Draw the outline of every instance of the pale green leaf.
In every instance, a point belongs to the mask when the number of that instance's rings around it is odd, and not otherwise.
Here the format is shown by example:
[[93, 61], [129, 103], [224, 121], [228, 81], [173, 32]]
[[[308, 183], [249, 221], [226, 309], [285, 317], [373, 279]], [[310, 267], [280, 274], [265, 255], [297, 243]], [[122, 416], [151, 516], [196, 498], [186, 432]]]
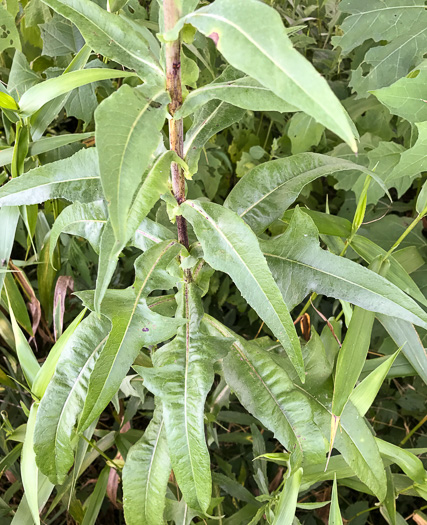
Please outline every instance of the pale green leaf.
[[[388, 357], [363, 380], [357, 386], [352, 392], [350, 396], [350, 400], [356, 408], [361, 416], [364, 416], [374, 401], [389, 371], [400, 351], [399, 349], [395, 353]], [[345, 366], [351, 367], [350, 362], [345, 362]]]
[[105, 196], [109, 204], [110, 220], [116, 239], [121, 239], [126, 243], [127, 225], [127, 220], [134, 196], [143, 179], [143, 175], [161, 139], [161, 131], [166, 116], [165, 95], [164, 89], [150, 90], [133, 89], [129, 86], [125, 85], [101, 103], [95, 112], [96, 138], [102, 184]]
[[315, 118], [317, 121], [333, 131], [349, 144], [353, 150], [357, 150], [355, 137], [357, 133], [344, 109], [325, 81], [302, 55], [294, 49], [278, 12], [272, 8], [255, 0], [217, 0], [214, 2], [185, 17], [184, 21], [191, 24], [207, 36], [213, 35], [218, 49], [231, 65], [254, 78], [286, 102]]
[[33, 449], [33, 440], [38, 406], [35, 402], [31, 407], [30, 412], [26, 428], [25, 439], [22, 450], [21, 471], [21, 476], [25, 494], [28, 505], [35, 524], [39, 525], [40, 521], [38, 503], [38, 469], [36, 464], [35, 453]]
[[387, 183], [403, 177], [414, 177], [420, 173], [427, 170], [427, 158], [425, 154], [427, 143], [427, 122], [423, 122], [416, 124], [418, 131], [418, 138], [414, 145], [409, 149], [402, 153], [399, 163], [394, 168], [387, 178]]
[[56, 366], [55, 373], [48, 386], [39, 407], [35, 430], [34, 447], [38, 467], [55, 484], [62, 484], [74, 460], [74, 448], [77, 443], [75, 439], [75, 425], [81, 414], [87, 394], [90, 375], [100, 351], [107, 339], [110, 328], [110, 322], [106, 319], [98, 319], [94, 313], [81, 322], [68, 341], [63, 350]]
[[[0, 222], [4, 228], [3, 234], [0, 237], [0, 269], [4, 270], [7, 266], [11, 253], [15, 236], [16, 228], [20, 214], [18, 207], [12, 206], [2, 206], [0, 209]], [[3, 270], [0, 274], [0, 294], [2, 289], [6, 273]]]
[[329, 514], [328, 525], [343, 525], [343, 523], [339, 506], [338, 496], [337, 483], [336, 474], [335, 476], [332, 491], [331, 498], [331, 502]]
[[261, 247], [276, 281], [287, 303], [291, 308], [301, 302], [311, 291], [347, 301], [367, 310], [394, 316], [414, 323], [420, 326], [427, 326], [427, 315], [413, 300], [388, 280], [349, 260], [321, 249], [318, 242], [318, 233], [311, 218], [299, 210], [295, 210], [292, 220], [286, 232], [279, 237], [266, 241], [261, 241]]
[[296, 155], [263, 163], [249, 171], [230, 192], [225, 202], [225, 206], [233, 210], [248, 223], [254, 231], [258, 234], [265, 230], [273, 221], [281, 217], [286, 210], [296, 199], [305, 186], [320, 177], [337, 174], [343, 172], [357, 170], [371, 176], [383, 186], [382, 182], [370, 171], [364, 167], [345, 160], [314, 153], [301, 153]]
[[129, 449], [123, 471], [123, 500], [125, 517], [127, 525], [163, 525], [164, 521], [163, 515], [167, 486], [171, 470], [171, 465], [168, 451], [164, 421], [161, 406], [153, 412], [153, 417], [142, 438]]
[[19, 35], [18, 30], [15, 24], [15, 17], [7, 10], [5, 5], [0, 5], [0, 25], [2, 29], [2, 33], [0, 35], [0, 52], [3, 52], [4, 50], [12, 47], [19, 50], [21, 49], [21, 43]]
[[416, 211], [420, 214], [425, 213], [427, 208], [427, 181], [425, 182], [424, 182], [423, 186], [418, 196], [416, 204]]
[[270, 328], [281, 343], [290, 357], [300, 377], [304, 378], [304, 365], [298, 339], [288, 309], [272, 276], [259, 247], [258, 241], [251, 229], [232, 211], [213, 203], [202, 203], [194, 201], [185, 201], [180, 208], [185, 218], [189, 220], [202, 246], [205, 260], [215, 269], [227, 273], [231, 277], [245, 299]]
[[313, 118], [305, 113], [298, 112], [289, 120], [289, 126], [287, 129], [287, 134], [291, 142], [291, 150], [293, 155], [309, 151], [314, 146], [318, 145], [322, 137], [324, 131], [324, 127], [322, 124], [318, 124]]
[[199, 332], [198, 327], [202, 314], [200, 296], [195, 284], [184, 283], [179, 293], [181, 315], [188, 322], [179, 331], [177, 337], [171, 342], [157, 350], [153, 357], [153, 369], [139, 366], [134, 367], [144, 380], [144, 385], [162, 401], [169, 452], [174, 473], [186, 503], [192, 508], [206, 512], [210, 502], [212, 488], [209, 453], [206, 446], [204, 426], [204, 404], [214, 379], [213, 364], [227, 353], [231, 343], [229, 339], [204, 335]]
[[292, 525], [294, 520], [298, 495], [299, 490], [302, 478], [303, 470], [299, 467], [295, 472], [291, 472], [289, 476], [286, 480], [279, 499], [275, 509], [275, 513], [273, 525]]
[[[29, 143], [27, 156], [29, 157], [41, 154], [61, 147], [70, 144], [87, 139], [93, 136], [94, 132], [84, 133], [66, 134], [43, 138], [35, 142]], [[13, 147], [7, 148], [0, 151], [0, 167], [12, 163]]]
[[42, 0], [49, 6], [61, 15], [73, 22], [81, 32], [87, 44], [96, 52], [136, 71], [141, 78], [161, 85], [164, 80], [164, 74], [157, 61], [149, 51], [146, 39], [129, 23], [125, 17], [120, 17], [103, 9], [94, 2], [88, 2], [84, 0]]
[[99, 172], [97, 153], [95, 148], [90, 148], [86, 150], [81, 150], [72, 156], [31, 170], [12, 180], [0, 188], [0, 206], [15, 206], [41, 203], [50, 199], [63, 198], [70, 201], [89, 202], [102, 198], [102, 193]]
[[[110, 319], [112, 324], [111, 332], [96, 364], [89, 385], [89, 390], [79, 425], [79, 430], [84, 430], [95, 419], [99, 416], [114, 395], [135, 359], [141, 347], [159, 343], [172, 337], [182, 323], [181, 319], [164, 317], [149, 309], [145, 299], [151, 291], [161, 289], [170, 290], [176, 283], [177, 278], [172, 276], [166, 269], [171, 265], [181, 249], [181, 245], [175, 241], [166, 241], [155, 245], [135, 261], [136, 276], [134, 285], [124, 290], [108, 290], [101, 307], [101, 313]], [[78, 294], [89, 308], [93, 308], [92, 302], [93, 294], [88, 292]]]

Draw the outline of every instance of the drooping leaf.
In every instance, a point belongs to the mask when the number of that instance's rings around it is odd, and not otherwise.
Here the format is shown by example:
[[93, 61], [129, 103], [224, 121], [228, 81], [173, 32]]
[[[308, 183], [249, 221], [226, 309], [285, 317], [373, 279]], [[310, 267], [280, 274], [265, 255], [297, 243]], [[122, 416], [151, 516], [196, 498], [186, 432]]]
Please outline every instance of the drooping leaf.
[[45, 104], [56, 98], [69, 92], [74, 89], [92, 82], [114, 78], [123, 78], [133, 76], [133, 73], [124, 71], [100, 68], [91, 68], [83, 70], [71, 71], [37, 84], [26, 91], [19, 101], [20, 111], [23, 116], [29, 116], [33, 114]]
[[313, 222], [308, 215], [296, 209], [287, 231], [279, 237], [266, 241], [261, 241], [261, 247], [278, 285], [288, 305], [293, 307], [312, 291], [344, 300], [368, 310], [395, 316], [422, 326], [426, 326], [427, 315], [416, 303], [388, 280], [349, 260], [321, 249], [317, 240], [318, 234]]
[[276, 362], [270, 352], [261, 349], [258, 345], [245, 340], [237, 335], [210, 316], [205, 315], [204, 320], [213, 331], [212, 333], [235, 339], [232, 348], [223, 362], [223, 366], [225, 378], [230, 387], [236, 394], [243, 406], [269, 429], [286, 449], [293, 452], [291, 458], [298, 466], [304, 458], [306, 462], [320, 463], [325, 461], [325, 445], [322, 434], [314, 421], [314, 410], [309, 400], [297, 389], [284, 370]]
[[276, 505], [273, 525], [293, 525], [294, 519], [299, 490], [303, 473], [303, 469], [299, 468], [289, 476], [286, 480], [277, 505]]
[[128, 525], [164, 525], [163, 511], [165, 506], [166, 491], [171, 469], [171, 464], [167, 444], [165, 426], [161, 406], [154, 411], [153, 417], [142, 438], [130, 448], [123, 471], [123, 498], [125, 518]]
[[265, 230], [273, 221], [281, 217], [286, 210], [296, 199], [305, 186], [320, 177], [342, 172], [357, 170], [377, 178], [374, 174], [364, 167], [345, 160], [314, 153], [301, 153], [296, 155], [263, 163], [249, 171], [230, 192], [225, 202], [225, 206], [233, 210], [248, 223], [254, 231], [258, 234]]
[[82, 237], [88, 240], [97, 254], [100, 248], [101, 232], [107, 221], [108, 214], [106, 205], [104, 201], [90, 202], [92, 203], [82, 204], [75, 202], [65, 208], [57, 218], [52, 228], [50, 237], [49, 256], [51, 262], [52, 260], [55, 248], [59, 237], [61, 233], [66, 233]]
[[66, 344], [58, 361], [54, 375], [47, 388], [39, 407], [36, 423], [34, 441], [34, 447], [38, 467], [55, 484], [62, 484], [74, 459], [73, 449], [76, 444], [74, 428], [81, 414], [87, 394], [90, 374], [100, 351], [106, 341], [110, 328], [110, 322], [106, 318], [98, 319], [95, 314], [90, 314], [77, 328]]
[[141, 78], [160, 85], [164, 79], [164, 73], [157, 62], [150, 52], [146, 41], [138, 31], [123, 17], [119, 17], [103, 9], [95, 3], [82, 0], [42, 0], [58, 13], [73, 22], [81, 32], [87, 43], [95, 52], [105, 56], [127, 67], [135, 70]]
[[162, 401], [169, 452], [174, 473], [186, 503], [192, 508], [206, 512], [210, 502], [212, 488], [209, 453], [206, 446], [204, 427], [204, 404], [214, 378], [213, 363], [223, 357], [228, 351], [231, 341], [228, 339], [203, 335], [197, 330], [203, 313], [200, 298], [200, 292], [195, 285], [184, 282], [178, 295], [180, 303], [180, 313], [187, 322], [179, 331], [177, 337], [171, 342], [157, 350], [153, 357], [154, 368], [134, 367], [144, 380], [144, 385]]
[[70, 201], [89, 202], [102, 198], [102, 191], [100, 181], [97, 153], [94, 147], [78, 152], [70, 157], [35, 168], [12, 180], [0, 188], [0, 206], [15, 206], [41, 203], [50, 199], [63, 198]]
[[284, 347], [301, 378], [304, 378], [304, 366], [299, 343], [288, 309], [275, 283], [259, 248], [258, 242], [255, 236], [248, 226], [233, 212], [213, 203], [202, 203], [194, 201], [185, 201], [180, 208], [185, 218], [191, 222], [197, 237], [202, 245], [205, 260], [215, 269], [227, 273], [231, 277], [243, 296], [270, 328]]
[[[181, 249], [181, 245], [175, 241], [165, 241], [154, 246], [138, 258], [135, 263], [136, 279], [133, 286], [124, 290], [109, 290], [105, 296], [100, 312], [110, 319], [112, 324], [111, 333], [98, 359], [91, 377], [88, 394], [79, 424], [79, 431], [84, 430], [99, 416], [117, 390], [142, 347], [165, 341], [174, 335], [183, 320], [164, 317], [150, 310], [146, 303], [146, 297], [151, 291], [161, 289], [171, 289], [176, 283], [177, 278], [172, 276], [167, 269]], [[93, 308], [92, 300], [93, 294], [87, 292], [78, 294], [89, 307]]]
[[116, 239], [124, 239], [127, 233], [127, 220], [134, 197], [136, 191], [140, 185], [151, 158], [161, 139], [161, 130], [166, 116], [165, 93], [164, 89], [149, 90], [133, 89], [129, 86], [124, 85], [100, 104], [95, 113], [96, 131], [96, 139], [102, 185], [106, 199], [109, 203], [109, 213], [111, 223]]

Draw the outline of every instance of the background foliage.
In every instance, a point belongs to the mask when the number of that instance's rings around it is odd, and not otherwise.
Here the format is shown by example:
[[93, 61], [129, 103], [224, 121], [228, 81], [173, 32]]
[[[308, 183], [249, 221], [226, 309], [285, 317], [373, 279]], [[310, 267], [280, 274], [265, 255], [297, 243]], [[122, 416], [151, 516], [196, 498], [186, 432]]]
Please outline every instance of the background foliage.
[[[273, 523], [334, 524], [426, 523], [427, 484], [423, 464], [426, 457], [427, 337], [426, 293], [427, 115], [427, 12], [424, 0], [272, 0], [263, 2], [279, 14], [266, 21], [256, 14], [261, 2], [234, 0], [235, 14], [227, 0], [201, 1], [199, 6], [237, 18], [251, 5], [246, 23], [256, 32], [268, 29], [278, 40], [283, 23], [295, 52], [282, 35], [289, 65], [307, 75], [308, 94], [281, 77], [276, 83], [263, 58], [225, 26], [218, 42], [208, 23], [191, 14], [198, 2], [181, 0], [184, 13], [182, 70], [184, 98], [185, 164], [167, 149], [167, 102], [162, 69], [163, 53], [155, 37], [162, 25], [160, 2], [145, 0], [3, 0], [0, 10], [1, 135], [0, 248], [1, 284], [0, 327], [1, 448], [0, 525], [38, 523], [52, 524], [163, 523], [161, 508], [168, 523]], [[180, 254], [168, 178], [171, 161], [180, 161], [186, 171], [188, 203], [179, 210], [189, 221], [192, 249], [181, 264], [197, 272], [192, 331], [195, 375], [193, 406], [190, 443], [181, 443], [182, 363], [182, 305], [177, 294], [179, 316], [174, 317]], [[290, 326], [279, 338], [275, 317], [281, 302], [280, 290], [292, 314], [302, 346], [305, 376]], [[303, 55], [324, 78], [349, 114], [361, 139], [355, 154], [354, 131], [325, 84], [313, 78]], [[234, 246], [225, 265], [219, 233], [202, 222], [205, 215]], [[242, 273], [259, 251], [261, 262], [249, 287]], [[389, 268], [379, 267], [377, 256], [390, 252]], [[120, 124], [135, 130], [129, 141], [122, 138]], [[326, 471], [325, 460], [335, 431], [335, 445]], [[292, 456], [283, 453], [283, 443], [296, 443]], [[186, 475], [187, 458], [194, 459], [193, 477]], [[139, 183], [142, 169], [151, 168], [141, 189]], [[203, 420], [211, 459], [204, 453]], [[262, 370], [264, 387], [256, 380], [256, 370]], [[168, 423], [169, 453], [162, 415]], [[66, 83], [47, 83], [68, 74]], [[151, 480], [145, 496], [141, 479]], [[262, 291], [274, 308], [259, 300]], [[134, 223], [143, 209], [147, 218]]]

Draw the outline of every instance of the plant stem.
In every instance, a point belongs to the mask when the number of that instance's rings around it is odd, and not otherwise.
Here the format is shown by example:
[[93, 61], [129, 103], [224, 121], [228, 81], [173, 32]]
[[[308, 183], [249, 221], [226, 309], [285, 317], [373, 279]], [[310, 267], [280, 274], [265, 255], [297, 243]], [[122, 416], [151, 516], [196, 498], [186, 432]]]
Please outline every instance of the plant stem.
[[[172, 42], [167, 42], [165, 46], [166, 66], [166, 88], [170, 96], [171, 101], [169, 105], [169, 111], [172, 118], [169, 121], [169, 131], [170, 149], [174, 151], [183, 159], [183, 123], [182, 119], [175, 119], [174, 114], [182, 104], [181, 67], [181, 42], [179, 38]], [[185, 180], [182, 168], [177, 163], [172, 163], [171, 167], [172, 187], [173, 193], [178, 205], [185, 201]], [[163, 0], [165, 33], [174, 27], [180, 16], [179, 10], [174, 0]], [[189, 246], [187, 224], [183, 216], [177, 215], [176, 220], [178, 232], [178, 239], [188, 250]]]
[[413, 221], [403, 233], [390, 249], [384, 257], [386, 260], [401, 243], [405, 238], [415, 227], [422, 219], [426, 213], [427, 210], [423, 210]]

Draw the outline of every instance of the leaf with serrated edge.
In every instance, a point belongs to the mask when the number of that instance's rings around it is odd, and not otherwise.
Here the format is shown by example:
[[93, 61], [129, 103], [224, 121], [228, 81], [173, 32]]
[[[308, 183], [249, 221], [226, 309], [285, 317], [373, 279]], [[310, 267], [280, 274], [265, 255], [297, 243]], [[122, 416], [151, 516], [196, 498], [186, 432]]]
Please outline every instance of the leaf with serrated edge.
[[303, 382], [304, 380], [304, 365], [300, 347], [293, 323], [287, 307], [273, 278], [259, 247], [258, 241], [250, 228], [232, 211], [213, 203], [203, 203], [195, 201], [185, 201], [180, 208], [184, 216], [192, 225], [197, 237], [202, 245], [205, 260], [215, 269], [229, 274], [245, 299], [270, 328], [284, 347]]

